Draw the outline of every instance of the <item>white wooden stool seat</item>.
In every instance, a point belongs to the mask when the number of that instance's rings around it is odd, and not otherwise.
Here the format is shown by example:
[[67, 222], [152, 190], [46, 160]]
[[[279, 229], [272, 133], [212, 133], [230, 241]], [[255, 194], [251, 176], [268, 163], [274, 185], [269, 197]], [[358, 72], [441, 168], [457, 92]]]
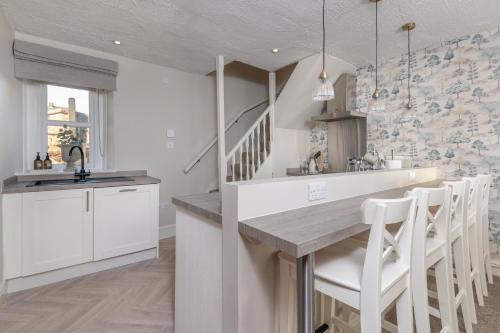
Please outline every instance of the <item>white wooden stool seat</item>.
[[[360, 291], [364, 264], [367, 250], [354, 240], [348, 239], [331, 247], [322, 250], [316, 253], [315, 266], [315, 276], [323, 281], [338, 285], [356, 291]], [[381, 277], [381, 289], [383, 293], [390, 288], [407, 273], [409, 272], [409, 266], [387, 260], [382, 266]], [[347, 304], [345, 299], [337, 299], [340, 301]]]

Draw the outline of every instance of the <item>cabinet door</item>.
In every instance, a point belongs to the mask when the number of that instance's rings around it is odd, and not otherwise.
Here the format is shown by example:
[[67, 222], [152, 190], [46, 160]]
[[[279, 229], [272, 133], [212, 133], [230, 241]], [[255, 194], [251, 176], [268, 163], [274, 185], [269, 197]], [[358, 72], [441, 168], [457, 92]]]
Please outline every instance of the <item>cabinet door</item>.
[[24, 276], [92, 261], [93, 251], [92, 245], [93, 241], [92, 201], [93, 189], [80, 189], [78, 190], [50, 191], [27, 193], [23, 194], [23, 272]]
[[157, 247], [159, 222], [158, 215], [158, 185], [143, 185], [139, 186], [129, 186], [94, 189], [94, 229], [94, 261]]

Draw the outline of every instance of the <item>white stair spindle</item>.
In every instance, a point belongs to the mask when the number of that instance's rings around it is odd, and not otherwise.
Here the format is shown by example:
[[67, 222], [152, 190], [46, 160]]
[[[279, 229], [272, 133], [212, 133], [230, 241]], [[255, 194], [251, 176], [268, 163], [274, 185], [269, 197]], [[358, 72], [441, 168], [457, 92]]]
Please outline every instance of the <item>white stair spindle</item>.
[[243, 170], [243, 146], [241, 145], [239, 149], [239, 156], [240, 154], [239, 163], [239, 171], [240, 169], [239, 179], [240, 181], [244, 179], [242, 178]]
[[260, 122], [257, 126], [257, 165], [258, 169], [260, 169], [261, 163], [260, 143]]
[[231, 158], [231, 168], [232, 176], [231, 181], [235, 182], [235, 154], [233, 154]]
[[268, 158], [267, 157], [267, 131], [266, 120], [267, 116], [268, 115], [264, 116], [263, 121], [262, 120], [264, 135], [263, 134], [264, 151], [263, 149], [264, 155], [264, 159]]
[[251, 153], [252, 159], [251, 164], [252, 178], [254, 177], [255, 173], [255, 149], [254, 136], [254, 132], [253, 130], [250, 136], [251, 142]]
[[248, 135], [245, 141], [246, 151], [246, 175], [245, 179], [248, 180], [249, 180], [249, 148], [249, 144]]

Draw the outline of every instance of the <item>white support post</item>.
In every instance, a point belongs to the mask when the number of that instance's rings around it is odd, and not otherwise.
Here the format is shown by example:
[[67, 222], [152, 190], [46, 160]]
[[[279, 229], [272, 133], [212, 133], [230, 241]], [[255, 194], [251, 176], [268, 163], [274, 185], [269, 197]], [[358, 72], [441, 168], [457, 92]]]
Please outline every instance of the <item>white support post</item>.
[[274, 105], [276, 100], [276, 76], [275, 72], [270, 72], [269, 75], [269, 101], [270, 105]]
[[219, 186], [219, 191], [223, 192], [222, 191], [222, 185], [226, 182], [227, 170], [226, 158], [225, 137], [225, 127], [224, 94], [224, 56], [218, 55], [216, 59], [216, 77], [217, 99], [217, 122], [218, 144], [218, 164]]
[[[270, 114], [270, 122], [269, 126], [270, 130], [270, 153], [274, 153], [274, 141], [275, 119], [275, 113], [276, 91], [276, 76], [275, 72], [269, 72], [269, 102], [271, 107]], [[271, 164], [271, 170], [274, 170], [273, 163], [274, 157], [273, 159], [274, 154], [269, 156], [271, 159], [267, 162]]]

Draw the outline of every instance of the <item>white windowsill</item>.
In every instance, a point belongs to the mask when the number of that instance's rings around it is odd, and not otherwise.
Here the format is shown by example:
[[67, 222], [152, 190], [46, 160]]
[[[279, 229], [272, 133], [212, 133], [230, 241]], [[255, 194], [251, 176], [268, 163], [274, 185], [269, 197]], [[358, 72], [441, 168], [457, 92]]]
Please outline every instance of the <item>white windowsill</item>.
[[[62, 175], [66, 174], [70, 175], [74, 174], [74, 171], [68, 171], [48, 170], [30, 170], [32, 171], [15, 173], [14, 175], [16, 176], [37, 175], [49, 175], [53, 174]], [[91, 172], [95, 174], [100, 173], [107, 173], [116, 172], [116, 170], [112, 169], [102, 169], [98, 170], [94, 169], [90, 169]]]

